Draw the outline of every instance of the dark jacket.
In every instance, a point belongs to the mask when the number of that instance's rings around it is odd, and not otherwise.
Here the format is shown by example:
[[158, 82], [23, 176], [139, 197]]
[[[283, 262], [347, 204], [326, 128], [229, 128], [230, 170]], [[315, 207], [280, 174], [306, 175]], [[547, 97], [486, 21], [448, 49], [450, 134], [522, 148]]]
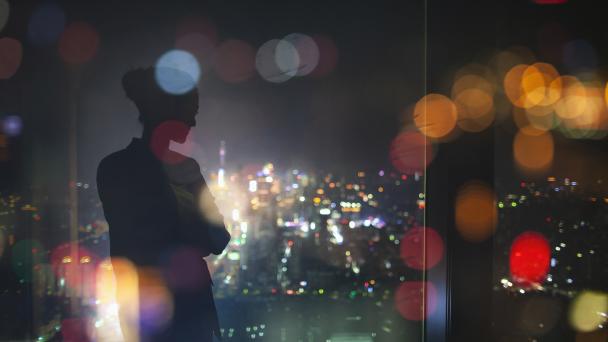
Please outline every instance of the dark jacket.
[[[110, 231], [110, 256], [127, 258], [138, 267], [157, 268], [166, 276], [174, 302], [173, 318], [168, 328], [163, 333], [167, 340], [177, 338], [182, 330], [192, 330], [184, 325], [188, 321], [199, 329], [211, 330], [219, 336], [219, 326], [212, 294], [210, 274], [205, 261], [200, 257], [190, 260], [190, 264], [194, 263], [194, 273], [201, 273], [196, 278], [205, 280], [196, 289], [179, 287], [180, 279], [193, 279], [193, 267], [181, 268], [172, 263], [172, 255], [184, 248], [197, 251], [194, 255], [207, 256], [211, 253], [220, 254], [229, 242], [230, 236], [224, 227], [210, 222], [200, 213], [197, 198], [207, 188], [196, 160], [184, 156], [178, 164], [166, 164], [160, 161], [140, 139], [134, 139], [129, 146], [104, 158], [98, 168], [97, 179], [98, 189]], [[200, 318], [201, 322], [191, 322]], [[206, 210], [218, 210], [214, 207]]]

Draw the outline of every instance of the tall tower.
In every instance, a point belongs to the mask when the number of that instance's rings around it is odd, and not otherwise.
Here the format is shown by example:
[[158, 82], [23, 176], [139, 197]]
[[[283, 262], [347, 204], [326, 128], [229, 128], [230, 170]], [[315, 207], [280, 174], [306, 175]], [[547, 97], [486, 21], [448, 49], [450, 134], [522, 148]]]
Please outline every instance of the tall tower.
[[218, 171], [218, 186], [220, 187], [224, 187], [225, 185], [225, 169], [224, 171], [225, 163], [225, 153], [226, 155], [225, 146], [225, 142], [223, 139], [220, 144], [219, 154], [220, 160], [220, 167]]
[[220, 160], [220, 168], [222, 168], [223, 169], [225, 165], [225, 157], [226, 151], [225, 146], [225, 142], [223, 139], [220, 143], [220, 148], [219, 152]]

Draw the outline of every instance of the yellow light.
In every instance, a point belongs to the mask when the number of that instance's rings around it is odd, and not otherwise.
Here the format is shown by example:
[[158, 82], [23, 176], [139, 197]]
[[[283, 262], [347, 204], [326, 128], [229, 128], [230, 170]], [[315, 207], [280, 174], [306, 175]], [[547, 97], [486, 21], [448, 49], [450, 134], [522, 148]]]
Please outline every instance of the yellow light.
[[[504, 77], [503, 86], [505, 94], [514, 106], [522, 108], [529, 108], [540, 103], [542, 99], [535, 98], [532, 96], [527, 96], [523, 87], [522, 88], [524, 73], [529, 66], [526, 64], [518, 64], [511, 68]], [[536, 100], [536, 102], [530, 101], [532, 100]]]
[[62, 263], [66, 264], [67, 263], [71, 263], [71, 261], [72, 261], [70, 256], [66, 256], [62, 258]]
[[495, 229], [497, 212], [495, 196], [491, 188], [485, 184], [480, 182], [469, 182], [459, 189], [455, 205], [455, 219], [457, 229], [464, 239], [473, 242], [480, 242], [492, 235]]
[[569, 318], [570, 323], [574, 329], [583, 332], [590, 332], [598, 329], [598, 326], [604, 324], [606, 321], [606, 315], [608, 312], [608, 296], [606, 293], [591, 291], [583, 291], [574, 299], [570, 307]]
[[416, 103], [414, 110], [414, 122], [420, 132], [430, 138], [442, 138], [447, 136], [455, 128], [458, 115], [456, 105], [450, 99], [443, 95], [437, 94], [430, 94], [425, 96]]
[[483, 76], [476, 73], [466, 73], [457, 77], [452, 88], [451, 97], [457, 106], [458, 118], [457, 124], [462, 130], [470, 132], [478, 132], [483, 130], [489, 126], [494, 120], [494, 100], [495, 86]]
[[520, 131], [515, 137], [513, 144], [513, 151], [515, 160], [520, 169], [527, 173], [541, 173], [549, 169], [552, 163], [554, 154], [554, 144], [552, 135], [548, 132], [542, 132], [537, 135], [528, 135]]
[[561, 99], [555, 104], [555, 110], [558, 116], [564, 119], [573, 119], [581, 115], [585, 111], [586, 103], [586, 91], [585, 87], [576, 77], [570, 76], [561, 76], [561, 82], [563, 87]]

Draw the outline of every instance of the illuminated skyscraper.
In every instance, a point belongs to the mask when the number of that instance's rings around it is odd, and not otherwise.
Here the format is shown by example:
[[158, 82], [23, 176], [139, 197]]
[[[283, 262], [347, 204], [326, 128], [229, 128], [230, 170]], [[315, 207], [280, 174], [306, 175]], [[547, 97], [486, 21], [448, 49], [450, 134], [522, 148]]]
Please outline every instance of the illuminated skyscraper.
[[225, 187], [225, 153], [226, 155], [225, 146], [225, 141], [222, 140], [220, 144], [219, 154], [220, 160], [220, 167], [218, 171], [218, 186], [221, 187]]

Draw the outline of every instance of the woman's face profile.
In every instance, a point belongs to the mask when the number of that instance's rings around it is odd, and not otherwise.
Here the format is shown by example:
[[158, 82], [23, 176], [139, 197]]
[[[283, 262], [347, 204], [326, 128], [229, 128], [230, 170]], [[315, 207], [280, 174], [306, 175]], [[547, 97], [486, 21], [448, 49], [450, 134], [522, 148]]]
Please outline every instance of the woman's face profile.
[[185, 129], [176, 131], [174, 137], [170, 140], [180, 143], [184, 143], [186, 140], [190, 129], [196, 125], [196, 116], [198, 113], [198, 96], [197, 92], [190, 92], [186, 97], [180, 98], [176, 107], [175, 112], [175, 116], [171, 119], [178, 121], [182, 123]]
[[[184, 143], [189, 133], [190, 129], [196, 125], [196, 116], [198, 113], [198, 94], [195, 90], [189, 93], [178, 97], [169, 96], [165, 97], [161, 104], [155, 108], [150, 108], [150, 112], [144, 117], [153, 119], [144, 124], [149, 126], [155, 131], [160, 129], [164, 131], [163, 136], [177, 143]], [[168, 126], [173, 128], [167, 131]], [[167, 126], [167, 122], [172, 124]]]

